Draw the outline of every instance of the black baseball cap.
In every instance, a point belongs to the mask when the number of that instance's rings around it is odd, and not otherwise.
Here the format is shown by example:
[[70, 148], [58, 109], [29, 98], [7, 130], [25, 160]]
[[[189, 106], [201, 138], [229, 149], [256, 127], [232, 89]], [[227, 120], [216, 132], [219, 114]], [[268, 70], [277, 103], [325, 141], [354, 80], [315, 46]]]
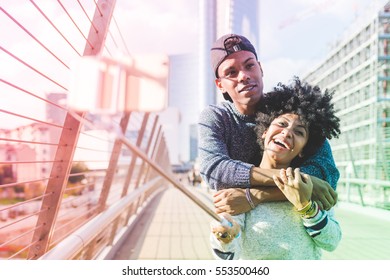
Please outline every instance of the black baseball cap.
[[249, 51], [253, 53], [257, 60], [257, 54], [255, 49], [251, 42], [245, 37], [240, 35], [234, 34], [226, 34], [218, 39], [213, 45], [211, 49], [211, 65], [216, 77], [218, 78], [218, 68], [223, 61], [231, 54], [242, 50]]

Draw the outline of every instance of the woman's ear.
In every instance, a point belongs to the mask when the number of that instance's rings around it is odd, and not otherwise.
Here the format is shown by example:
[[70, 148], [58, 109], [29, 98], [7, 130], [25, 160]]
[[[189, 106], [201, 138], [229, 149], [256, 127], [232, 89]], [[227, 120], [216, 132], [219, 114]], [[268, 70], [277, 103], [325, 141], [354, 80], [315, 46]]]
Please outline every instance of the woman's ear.
[[267, 131], [268, 130], [265, 130], [262, 135], [262, 139], [265, 139]]

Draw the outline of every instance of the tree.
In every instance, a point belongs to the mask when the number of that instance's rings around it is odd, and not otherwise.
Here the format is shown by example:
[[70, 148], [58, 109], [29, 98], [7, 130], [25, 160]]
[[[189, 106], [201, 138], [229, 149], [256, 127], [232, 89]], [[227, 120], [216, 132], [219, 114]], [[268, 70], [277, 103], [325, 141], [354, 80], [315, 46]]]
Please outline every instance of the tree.
[[[73, 163], [71, 169], [69, 178], [69, 182], [74, 184], [77, 183], [81, 182], [86, 178], [84, 173], [88, 171], [89, 170], [85, 163], [83, 162], [76, 162], [78, 163]], [[72, 174], [76, 174], [77, 175], [72, 175]]]

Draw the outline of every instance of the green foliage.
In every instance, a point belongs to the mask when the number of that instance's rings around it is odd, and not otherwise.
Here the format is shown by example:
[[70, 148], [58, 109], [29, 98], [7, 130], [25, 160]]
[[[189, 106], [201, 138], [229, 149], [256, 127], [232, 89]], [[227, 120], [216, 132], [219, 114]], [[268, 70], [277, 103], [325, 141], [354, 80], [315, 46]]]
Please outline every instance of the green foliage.
[[13, 175], [12, 165], [10, 164], [2, 164], [4, 165], [0, 165], [0, 184], [5, 184], [15, 182], [15, 179]]
[[[71, 171], [70, 172], [71, 176], [69, 176], [69, 182], [74, 184], [80, 182], [86, 178], [84, 174], [79, 174], [80, 173], [84, 173], [89, 170], [85, 163], [83, 162], [72, 163]], [[71, 175], [73, 174], [77, 174], [79, 175]]]

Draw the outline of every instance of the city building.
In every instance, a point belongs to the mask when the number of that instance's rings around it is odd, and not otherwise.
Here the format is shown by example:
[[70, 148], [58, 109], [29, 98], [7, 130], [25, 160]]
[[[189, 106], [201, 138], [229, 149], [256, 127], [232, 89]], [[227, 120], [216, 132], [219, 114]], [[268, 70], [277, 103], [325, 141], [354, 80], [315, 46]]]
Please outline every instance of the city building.
[[160, 114], [164, 129], [165, 134], [167, 137], [167, 143], [170, 153], [170, 159], [172, 164], [179, 164], [184, 162], [193, 161], [194, 159], [190, 154], [191, 145], [190, 138], [190, 126], [198, 122], [200, 104], [199, 97], [200, 93], [198, 80], [198, 56], [195, 54], [180, 54], [169, 56], [170, 65], [169, 74], [168, 101], [168, 109]]
[[339, 138], [331, 140], [333, 154], [341, 176], [338, 188], [340, 194], [344, 195], [346, 199], [377, 206], [386, 206], [388, 200], [386, 192], [389, 188], [390, 172], [390, 44], [390, 2], [382, 1], [379, 6], [374, 6], [367, 12], [367, 16], [360, 18], [346, 31], [344, 36], [334, 47], [323, 62], [304, 77], [306, 81], [335, 92], [334, 101], [341, 122], [341, 134]]
[[[34, 143], [50, 143], [51, 139], [50, 135], [55, 134], [55, 129], [39, 123], [31, 123], [33, 124], [18, 127], [14, 129], [0, 129], [0, 138], [10, 140], [1, 142], [0, 149], [0, 160], [4, 164], [0, 164], [1, 180], [0, 184], [12, 184], [16, 182], [20, 182], [19, 186], [14, 186], [8, 189], [1, 189], [0, 193], [6, 191], [8, 197], [15, 197], [15, 192], [24, 193], [26, 198], [33, 197], [42, 192], [44, 184], [35, 182], [37, 178], [49, 178], [50, 173], [53, 160], [50, 145], [37, 145]], [[6, 161], [10, 164], [5, 164]]]

